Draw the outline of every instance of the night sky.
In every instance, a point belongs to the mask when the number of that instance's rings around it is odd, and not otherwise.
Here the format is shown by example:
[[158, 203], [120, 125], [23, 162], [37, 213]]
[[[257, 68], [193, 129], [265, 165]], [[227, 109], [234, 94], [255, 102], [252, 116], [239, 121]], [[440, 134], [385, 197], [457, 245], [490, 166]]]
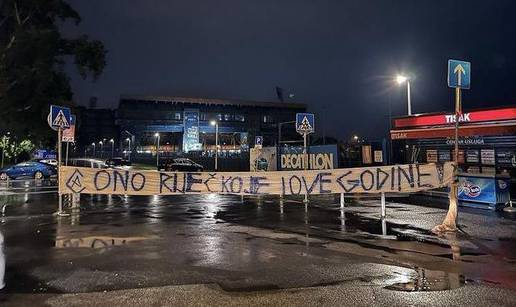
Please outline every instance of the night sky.
[[393, 115], [406, 114], [406, 88], [398, 86], [392, 79], [398, 72], [411, 75], [413, 113], [453, 110], [453, 90], [446, 86], [447, 59], [452, 58], [472, 61], [472, 89], [463, 94], [464, 109], [516, 104], [516, 1], [490, 0], [417, 0], [366, 1], [362, 0], [192, 0], [185, 1], [163, 0], [69, 0], [84, 20], [77, 28], [64, 25], [67, 34], [84, 33], [103, 41], [109, 51], [106, 70], [97, 82], [83, 81], [70, 67], [75, 102], [86, 106], [90, 96], [97, 96], [99, 107], [117, 107], [119, 94], [146, 94], [276, 101], [275, 85], [295, 94], [295, 101], [306, 103], [317, 116], [316, 130], [344, 139], [355, 133], [371, 139], [379, 139], [385, 135], [388, 125], [388, 106], [391, 101]]

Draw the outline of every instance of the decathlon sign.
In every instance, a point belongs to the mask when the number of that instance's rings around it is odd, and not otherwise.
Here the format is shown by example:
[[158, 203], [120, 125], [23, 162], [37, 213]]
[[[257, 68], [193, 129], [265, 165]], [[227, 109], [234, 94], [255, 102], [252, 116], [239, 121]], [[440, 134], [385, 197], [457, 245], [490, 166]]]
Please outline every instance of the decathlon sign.
[[303, 147], [299, 146], [294, 147], [280, 148], [280, 170], [300, 170], [305, 169], [305, 164], [307, 165], [307, 169], [318, 170], [338, 168], [338, 154], [337, 145], [323, 145], [321, 146], [312, 146], [308, 148], [308, 153], [305, 157], [303, 153]]
[[168, 172], [107, 169], [102, 169], [62, 166], [59, 173], [59, 190], [61, 194], [74, 193], [138, 195], [170, 195], [215, 193], [220, 194], [261, 195], [265, 194], [288, 195], [303, 195], [337, 193], [371, 193], [394, 192], [413, 192], [444, 187], [450, 184], [453, 178], [454, 166], [451, 161], [443, 165], [432, 164], [415, 164], [328, 170], [252, 172]]

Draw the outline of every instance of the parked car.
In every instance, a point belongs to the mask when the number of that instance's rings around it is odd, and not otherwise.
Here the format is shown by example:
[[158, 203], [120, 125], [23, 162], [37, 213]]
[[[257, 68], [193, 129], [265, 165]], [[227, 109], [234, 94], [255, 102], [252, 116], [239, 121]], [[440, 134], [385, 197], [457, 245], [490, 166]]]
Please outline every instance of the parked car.
[[83, 158], [73, 158], [75, 159], [70, 159], [68, 162], [68, 166], [84, 167], [93, 168], [108, 168], [108, 166], [104, 161], [95, 159]]
[[114, 157], [116, 158], [107, 159], [105, 163], [109, 166], [131, 166], [131, 162], [121, 157]]
[[32, 160], [34, 161], [46, 164], [53, 165], [53, 166], [57, 166], [58, 162], [56, 159], [36, 159]]
[[204, 167], [201, 165], [187, 158], [175, 158], [171, 159], [163, 159], [159, 165], [158, 170], [161, 171], [179, 171], [194, 172], [198, 172], [203, 171]]
[[13, 179], [25, 177], [29, 177], [37, 179], [41, 179], [50, 177], [57, 174], [57, 168], [54, 166], [36, 161], [26, 161], [0, 170], [0, 180], [6, 180], [10, 178]]

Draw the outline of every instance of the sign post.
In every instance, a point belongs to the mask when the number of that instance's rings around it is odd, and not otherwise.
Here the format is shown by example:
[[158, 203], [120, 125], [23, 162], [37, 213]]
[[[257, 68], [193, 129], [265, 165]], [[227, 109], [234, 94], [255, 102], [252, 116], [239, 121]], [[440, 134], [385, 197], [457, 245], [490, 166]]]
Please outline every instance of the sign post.
[[60, 169], [62, 164], [61, 160], [62, 154], [62, 137], [63, 129], [69, 129], [71, 125], [71, 113], [69, 108], [55, 105], [51, 105], [48, 120], [50, 127], [58, 132], [58, 138], [57, 144], [58, 148], [57, 154], [58, 162], [57, 166], [58, 174], [58, 186], [59, 184], [58, 192], [58, 196], [59, 206], [57, 214], [59, 216], [63, 216], [67, 215], [63, 212], [62, 203], [62, 192], [60, 188], [60, 179], [61, 181]]
[[455, 114], [453, 120], [455, 125], [454, 138], [454, 164], [455, 162], [454, 179], [450, 186], [450, 203], [448, 212], [442, 224], [437, 226], [432, 230], [435, 232], [457, 231], [456, 225], [458, 201], [458, 174], [459, 152], [458, 148], [459, 142], [459, 123], [462, 115], [461, 94], [461, 89], [470, 89], [470, 83], [471, 63], [457, 60], [448, 60], [448, 86], [455, 89]]
[[[314, 122], [315, 118], [314, 114], [310, 113], [296, 113], [296, 131], [303, 135], [304, 146], [303, 147], [303, 160], [304, 170], [308, 170], [309, 161], [309, 157], [307, 153], [307, 138], [308, 134], [315, 132]], [[308, 202], [308, 196], [309, 195], [305, 194], [304, 202], [305, 204], [305, 212], [307, 209], [306, 205]]]

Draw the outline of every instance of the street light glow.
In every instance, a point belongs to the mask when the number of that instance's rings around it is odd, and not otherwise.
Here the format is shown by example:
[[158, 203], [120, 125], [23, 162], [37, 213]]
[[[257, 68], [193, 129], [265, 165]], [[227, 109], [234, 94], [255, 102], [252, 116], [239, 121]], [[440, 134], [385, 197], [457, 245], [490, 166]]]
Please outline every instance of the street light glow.
[[109, 142], [114, 143], [114, 139], [113, 138], [109, 140], [111, 141]]
[[155, 133], [154, 135], [155, 137], [159, 137], [159, 133]]
[[216, 121], [214, 120], [213, 120], [209, 123], [213, 126], [215, 126], [216, 125]]
[[126, 138], [126, 141], [129, 142], [130, 140], [130, 138]]
[[397, 75], [396, 78], [396, 82], [401, 85], [401, 84], [405, 83], [408, 79], [408, 77], [401, 75]]

